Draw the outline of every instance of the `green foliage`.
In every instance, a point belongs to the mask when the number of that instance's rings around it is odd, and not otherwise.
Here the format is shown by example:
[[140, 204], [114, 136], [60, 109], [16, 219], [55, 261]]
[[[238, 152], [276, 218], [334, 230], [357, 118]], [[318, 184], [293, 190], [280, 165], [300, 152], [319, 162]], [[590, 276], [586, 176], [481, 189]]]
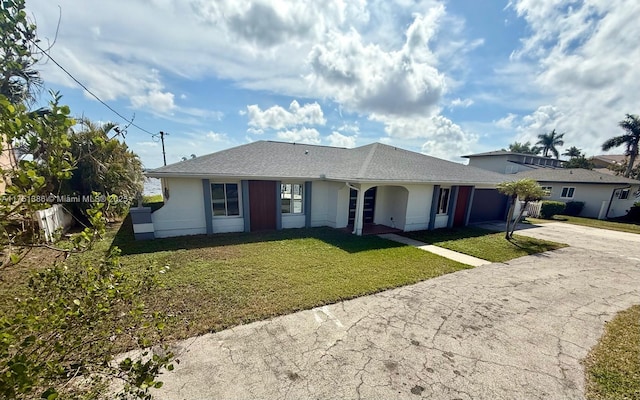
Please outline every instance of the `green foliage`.
[[540, 214], [541, 218], [547, 219], [551, 219], [554, 215], [561, 214], [565, 209], [566, 205], [564, 202], [556, 201], [543, 201], [541, 205]]
[[564, 168], [577, 168], [588, 169], [590, 170], [594, 168], [594, 165], [592, 161], [588, 159], [583, 155], [578, 155], [580, 156], [573, 157], [568, 161], [563, 164]]
[[581, 150], [576, 147], [577, 146], [572, 146], [563, 153], [562, 155], [570, 157], [572, 159], [577, 157], [584, 156], [584, 155]]
[[[505, 233], [505, 237], [508, 241], [513, 237], [513, 233], [517, 225], [517, 221], [520, 221], [528, 203], [532, 201], [537, 201], [544, 197], [545, 192], [535, 180], [531, 179], [522, 179], [518, 181], [509, 181], [500, 183], [497, 187], [498, 191], [506, 195], [510, 198], [510, 205], [507, 218]], [[517, 198], [524, 202], [520, 210], [518, 217], [514, 219], [513, 216], [515, 209], [515, 205]]]
[[640, 139], [640, 118], [638, 115], [626, 114], [625, 119], [618, 124], [621, 128], [625, 130], [625, 134], [611, 138], [604, 142], [602, 146], [603, 151], [607, 151], [613, 148], [624, 145], [626, 149], [625, 153], [629, 158], [624, 175], [626, 177], [630, 177], [636, 159], [638, 155], [638, 147]]
[[81, 266], [56, 265], [33, 275], [28, 283], [28, 296], [16, 300], [16, 313], [0, 316], [0, 398], [17, 399], [37, 397], [52, 398], [56, 394], [64, 398], [94, 397], [105, 390], [110, 380], [115, 378], [124, 385], [123, 399], [128, 395], [148, 399], [149, 389], [161, 385], [155, 378], [162, 368], [170, 368], [172, 353], [164, 351], [151, 355], [151, 350], [145, 350], [141, 357], [127, 358], [116, 364], [112, 358], [123, 342], [145, 347], [149, 344], [147, 333], [162, 327], [162, 319], [157, 315], [146, 315], [144, 305], [139, 299], [157, 288], [157, 282], [151, 268], [135, 279], [122, 271], [119, 262], [119, 250], [115, 249], [103, 260], [96, 263], [86, 263]]
[[584, 207], [585, 203], [581, 201], [571, 201], [567, 202], [563, 211], [564, 216], [565, 215], [572, 216], [578, 216], [582, 211]]
[[563, 146], [564, 144], [563, 137], [565, 133], [559, 134], [554, 129], [550, 133], [540, 134], [538, 136], [539, 141], [535, 144], [541, 146], [544, 157], [550, 157], [550, 152], [556, 159], [559, 158], [559, 153], [556, 146]]
[[35, 99], [35, 92], [42, 82], [38, 72], [32, 68], [37, 60], [32, 51], [33, 42], [37, 41], [35, 25], [28, 21], [24, 0], [3, 0], [0, 4], [0, 25], [2, 34], [0, 34], [0, 94], [14, 104]]
[[[81, 122], [81, 130], [72, 135], [71, 152], [77, 162], [77, 168], [73, 171], [73, 175], [66, 185], [66, 191], [75, 194], [86, 195], [94, 192], [98, 192], [106, 196], [115, 195], [118, 201], [113, 203], [109, 210], [105, 210], [108, 217], [125, 215], [130, 205], [142, 191], [143, 185], [142, 163], [137, 155], [128, 149], [128, 146], [117, 138], [120, 131], [116, 124], [109, 123], [99, 126], [84, 118]], [[109, 133], [113, 131], [117, 134], [109, 138]]]
[[516, 141], [508, 146], [508, 151], [516, 153], [537, 155], [543, 150], [539, 147], [531, 145], [530, 141], [522, 143]]

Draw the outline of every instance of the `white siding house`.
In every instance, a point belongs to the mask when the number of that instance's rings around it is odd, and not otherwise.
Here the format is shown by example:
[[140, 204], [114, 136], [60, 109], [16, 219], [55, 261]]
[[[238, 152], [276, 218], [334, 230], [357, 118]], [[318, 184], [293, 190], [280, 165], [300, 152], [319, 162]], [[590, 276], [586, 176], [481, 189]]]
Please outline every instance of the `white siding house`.
[[[348, 228], [358, 235], [374, 225], [405, 231], [467, 225], [476, 188], [493, 188], [504, 179], [502, 175], [377, 143], [352, 149], [266, 141], [260, 141], [148, 171], [147, 176], [161, 179], [165, 205], [145, 218], [143, 210], [137, 209], [135, 219], [146, 226], [136, 237], [143, 239], [188, 235], [326, 226], [336, 228]], [[150, 221], [154, 231], [147, 229]]]

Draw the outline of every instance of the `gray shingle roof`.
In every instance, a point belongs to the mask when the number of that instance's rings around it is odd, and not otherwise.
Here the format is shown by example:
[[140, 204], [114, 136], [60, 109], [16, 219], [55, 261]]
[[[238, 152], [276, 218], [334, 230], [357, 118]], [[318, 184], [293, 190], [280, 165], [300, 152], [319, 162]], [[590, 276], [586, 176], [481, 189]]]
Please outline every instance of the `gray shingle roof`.
[[530, 178], [540, 182], [556, 182], [579, 183], [608, 184], [640, 184], [640, 181], [635, 180], [619, 176], [610, 175], [591, 170], [583, 169], [541, 169], [537, 170], [533, 170], [520, 172], [514, 175], [519, 179], [526, 178]]
[[322, 146], [266, 141], [259, 141], [147, 171], [146, 175], [152, 177], [227, 177], [255, 179], [321, 179], [377, 182], [379, 181], [476, 184], [496, 184], [510, 179], [508, 176], [428, 156], [379, 143], [375, 143], [351, 149]]

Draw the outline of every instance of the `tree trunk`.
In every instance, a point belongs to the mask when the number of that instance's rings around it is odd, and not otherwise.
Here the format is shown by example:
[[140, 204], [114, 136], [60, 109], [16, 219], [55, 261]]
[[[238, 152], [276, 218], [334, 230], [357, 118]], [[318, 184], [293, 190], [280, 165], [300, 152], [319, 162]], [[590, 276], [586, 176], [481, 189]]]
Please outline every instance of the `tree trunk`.
[[517, 226], [517, 224], [520, 220], [529, 202], [526, 199], [523, 205], [520, 210], [518, 217], [515, 220], [512, 226], [511, 231], [509, 236], [510, 240], [513, 236], [513, 234]]
[[505, 239], [509, 240], [510, 239], [511, 223], [514, 211], [516, 199], [517, 199], [517, 195], [511, 197], [510, 205], [509, 209], [506, 222], [505, 237]]
[[629, 157], [627, 168], [624, 176], [628, 178], [630, 175], [633, 168], [633, 165], [637, 156], [638, 152], [638, 145], [636, 142], [632, 147]]

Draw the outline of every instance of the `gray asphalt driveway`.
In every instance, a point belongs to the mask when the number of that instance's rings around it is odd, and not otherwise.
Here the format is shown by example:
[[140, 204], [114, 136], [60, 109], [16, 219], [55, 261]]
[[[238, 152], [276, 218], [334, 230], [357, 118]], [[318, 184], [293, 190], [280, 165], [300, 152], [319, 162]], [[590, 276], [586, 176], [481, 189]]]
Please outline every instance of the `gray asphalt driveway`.
[[437, 399], [582, 399], [584, 386], [583, 369], [580, 362], [600, 337], [604, 323], [618, 311], [640, 302], [640, 236], [556, 223], [518, 233], [573, 244], [569, 248], [458, 272], [406, 287], [182, 341], [175, 346], [181, 360], [175, 371], [161, 377], [165, 384], [157, 397], [167, 399], [243, 398], [248, 399], [417, 399], [421, 397]]

